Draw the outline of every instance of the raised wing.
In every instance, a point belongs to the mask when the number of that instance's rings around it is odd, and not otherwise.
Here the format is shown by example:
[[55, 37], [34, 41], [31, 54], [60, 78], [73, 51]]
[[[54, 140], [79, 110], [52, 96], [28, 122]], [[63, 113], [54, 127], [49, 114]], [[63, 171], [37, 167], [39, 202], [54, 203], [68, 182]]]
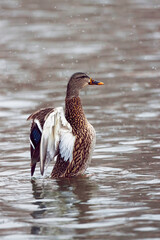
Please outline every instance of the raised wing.
[[73, 158], [73, 150], [75, 141], [75, 137], [72, 132], [72, 128], [70, 124], [68, 122], [65, 117], [64, 112], [62, 107], [60, 107], [55, 109], [54, 108], [54, 112], [50, 113], [46, 120], [44, 124], [41, 138], [40, 151], [40, 165], [41, 173], [43, 176], [45, 164], [47, 167], [49, 163], [58, 153], [59, 153], [64, 161], [69, 161], [71, 162]]
[[37, 162], [41, 161], [40, 160], [40, 145], [42, 132], [43, 130], [43, 126], [46, 119], [49, 114], [54, 111], [54, 108], [44, 108], [46, 109], [41, 109], [35, 112], [29, 116], [27, 120], [32, 120], [31, 128], [30, 133], [30, 141], [31, 159], [31, 177], [34, 173]]

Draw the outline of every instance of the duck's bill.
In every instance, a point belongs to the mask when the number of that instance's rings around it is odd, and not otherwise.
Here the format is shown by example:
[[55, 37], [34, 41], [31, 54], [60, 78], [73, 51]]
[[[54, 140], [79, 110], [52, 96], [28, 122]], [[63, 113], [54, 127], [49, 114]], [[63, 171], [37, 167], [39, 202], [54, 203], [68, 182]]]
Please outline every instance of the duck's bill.
[[91, 78], [90, 79], [90, 80], [88, 84], [91, 85], [104, 85], [104, 83], [102, 82], [96, 81]]

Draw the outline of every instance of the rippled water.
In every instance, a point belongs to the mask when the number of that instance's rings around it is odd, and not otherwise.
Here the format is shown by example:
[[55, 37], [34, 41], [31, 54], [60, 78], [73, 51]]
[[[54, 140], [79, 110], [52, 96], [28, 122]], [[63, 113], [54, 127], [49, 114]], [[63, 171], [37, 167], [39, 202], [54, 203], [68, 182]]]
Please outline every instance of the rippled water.
[[[60, 240], [83, 239], [100, 239], [123, 240], [133, 239], [158, 240], [160, 236], [160, 85], [160, 2], [156, 0], [149, 1], [141, 0], [118, 0], [71, 1], [65, 0], [60, 1], [24, 0], [0, 0], [0, 81], [1, 85], [0, 92], [0, 215], [0, 238], [5, 240], [20, 239], [56, 239]], [[30, 179], [29, 124], [26, 119], [30, 113], [39, 108], [47, 106], [64, 106], [65, 91], [68, 79], [75, 71], [83, 71], [88, 73], [91, 77], [104, 82], [104, 86], [90, 87], [81, 94], [86, 114], [89, 120], [95, 127], [97, 134], [97, 143], [92, 162], [87, 171], [89, 176], [63, 180], [51, 180], [46, 177], [42, 179], [37, 168], [35, 178]], [[52, 170], [51, 165], [47, 174]]]

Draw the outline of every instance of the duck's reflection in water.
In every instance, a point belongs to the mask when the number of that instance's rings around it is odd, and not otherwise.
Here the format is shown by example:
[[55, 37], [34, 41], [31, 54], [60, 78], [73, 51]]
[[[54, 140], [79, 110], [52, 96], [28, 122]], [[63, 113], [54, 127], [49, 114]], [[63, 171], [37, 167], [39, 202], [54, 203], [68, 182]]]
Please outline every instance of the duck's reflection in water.
[[[32, 180], [32, 184], [33, 194], [35, 200], [33, 204], [38, 206], [37, 210], [32, 212], [32, 216], [35, 220], [35, 225], [31, 228], [31, 233], [37, 235], [46, 233], [51, 234], [59, 234], [59, 231], [65, 232], [64, 229], [74, 231], [72, 227], [73, 224], [83, 224], [87, 222], [90, 215], [90, 200], [94, 194], [98, 187], [89, 177], [84, 176], [80, 177], [65, 179], [60, 179], [56, 180], [46, 179], [42, 182], [38, 180]], [[81, 230], [76, 229], [80, 235]], [[87, 231], [87, 228], [82, 230]]]

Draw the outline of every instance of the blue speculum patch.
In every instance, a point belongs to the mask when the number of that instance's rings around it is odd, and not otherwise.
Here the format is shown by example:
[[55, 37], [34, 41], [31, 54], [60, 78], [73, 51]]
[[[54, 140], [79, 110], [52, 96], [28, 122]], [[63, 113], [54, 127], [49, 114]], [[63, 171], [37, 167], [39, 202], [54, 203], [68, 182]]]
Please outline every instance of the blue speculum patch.
[[33, 144], [35, 147], [40, 143], [41, 137], [41, 133], [37, 126], [35, 127], [34, 127], [30, 135], [31, 140]]

